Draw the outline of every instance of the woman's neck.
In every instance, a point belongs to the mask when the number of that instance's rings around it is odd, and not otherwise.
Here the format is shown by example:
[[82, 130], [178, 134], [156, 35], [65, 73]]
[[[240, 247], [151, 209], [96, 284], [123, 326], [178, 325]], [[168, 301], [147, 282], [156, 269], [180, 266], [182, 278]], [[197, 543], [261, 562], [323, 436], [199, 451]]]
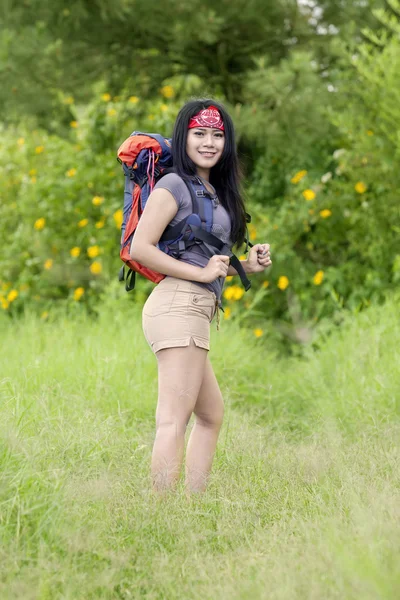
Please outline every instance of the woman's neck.
[[205, 169], [197, 167], [196, 169], [197, 173], [200, 177], [208, 182], [209, 182], [210, 173], [210, 169]]

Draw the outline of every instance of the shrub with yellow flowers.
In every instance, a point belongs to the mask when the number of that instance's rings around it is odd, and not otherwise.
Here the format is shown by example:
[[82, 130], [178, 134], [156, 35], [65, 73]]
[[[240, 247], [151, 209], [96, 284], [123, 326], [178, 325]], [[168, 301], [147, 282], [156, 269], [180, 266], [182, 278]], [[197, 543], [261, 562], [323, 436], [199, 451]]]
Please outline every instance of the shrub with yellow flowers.
[[[271, 336], [266, 321], [289, 323], [297, 318], [309, 322], [334, 314], [338, 306], [358, 308], [373, 299], [378, 299], [399, 280], [398, 237], [400, 230], [397, 195], [400, 184], [395, 158], [398, 154], [397, 143], [371, 114], [376, 110], [352, 112], [347, 106], [336, 114], [334, 127], [319, 124], [323, 131], [341, 134], [321, 139], [316, 130], [310, 131], [310, 140], [294, 122], [289, 129], [296, 141], [287, 149], [273, 126], [269, 130], [269, 141], [265, 145], [264, 101], [257, 90], [248, 106], [238, 106], [231, 112], [241, 135], [241, 145], [249, 150], [246, 190], [252, 222], [247, 225], [250, 243], [267, 242], [271, 244], [273, 269], [251, 276], [252, 288], [246, 294], [238, 277], [227, 277], [223, 294], [224, 320], [244, 323], [260, 345]], [[93, 309], [108, 283], [116, 278], [121, 264], [119, 250], [124, 178], [116, 159], [116, 149], [133, 130], [154, 131], [170, 136], [182, 99], [200, 93], [203, 85], [199, 77], [175, 75], [158, 84], [154, 97], [145, 98], [141, 90], [132, 90], [118, 96], [103, 87], [96, 90], [94, 100], [83, 110], [77, 108], [73, 96], [63, 96], [65, 126], [62, 137], [37, 129], [20, 127], [17, 131], [4, 129], [0, 151], [0, 183], [4, 191], [0, 208], [1, 257], [0, 311], [15, 315], [28, 303], [38, 308], [38, 314], [50, 313], [53, 302], [63, 300], [78, 310]], [[137, 287], [143, 298], [153, 288], [153, 284], [138, 276]], [[375, 101], [385, 109], [385, 101], [371, 78]], [[302, 111], [301, 103], [297, 102], [291, 118]], [[242, 248], [234, 249], [243, 261], [247, 255]], [[134, 293], [128, 296], [134, 301], [139, 296]], [[372, 62], [371, 71], [378, 77]]]
[[[54, 304], [54, 300], [77, 301], [93, 307], [108, 277], [117, 276], [121, 262], [119, 258], [120, 228], [121, 220], [119, 216], [123, 200], [123, 173], [116, 160], [115, 145], [104, 152], [93, 152], [90, 146], [90, 128], [84, 118], [79, 124], [79, 148], [76, 143], [77, 127], [71, 125], [71, 139], [58, 138], [43, 131], [22, 131], [16, 137], [13, 131], [4, 132], [0, 154], [0, 178], [5, 190], [0, 207], [0, 221], [1, 242], [0, 271], [5, 282], [12, 282], [12, 288], [1, 292], [1, 310], [16, 316], [26, 303], [38, 308], [39, 314]], [[6, 177], [1, 167], [5, 160], [9, 166]], [[108, 105], [103, 97], [102, 106]], [[32, 177], [36, 183], [32, 187]]]
[[[376, 177], [376, 164], [368, 159], [373, 146], [375, 155], [382, 140], [368, 134], [365, 127], [365, 134], [358, 141], [358, 150], [342, 148], [332, 150], [327, 169], [312, 170], [308, 164], [299, 166], [288, 174], [283, 194], [268, 204], [262, 202], [261, 194], [265, 194], [257, 170], [253, 172], [254, 182], [250, 181], [249, 194], [255, 201], [250, 209], [257, 232], [256, 241], [268, 241], [271, 245], [273, 269], [263, 277], [268, 280], [267, 288], [261, 285], [267, 292], [254, 312], [250, 307], [250, 313], [292, 321], [293, 314], [302, 322], [310, 322], [333, 315], [339, 306], [357, 310], [375, 298], [383, 299], [385, 291], [390, 289], [393, 278], [396, 249], [396, 231], [400, 233], [400, 224], [394, 209], [398, 204], [394, 197], [398, 177], [396, 168], [388, 172], [382, 157], [382, 177]], [[234, 296], [234, 286], [225, 288], [225, 297], [230, 305]], [[263, 329], [257, 319], [253, 317], [252, 322], [257, 329]], [[265, 156], [259, 159], [265, 164]]]

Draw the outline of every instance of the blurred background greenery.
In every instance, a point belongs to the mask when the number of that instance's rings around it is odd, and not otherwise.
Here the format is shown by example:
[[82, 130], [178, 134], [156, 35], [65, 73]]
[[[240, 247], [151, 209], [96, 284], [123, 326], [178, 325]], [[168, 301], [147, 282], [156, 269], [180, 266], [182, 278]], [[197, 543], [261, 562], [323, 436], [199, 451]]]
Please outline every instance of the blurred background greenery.
[[[253, 217], [250, 240], [272, 244], [273, 268], [253, 278], [252, 290], [245, 294], [234, 279], [227, 282], [224, 295], [225, 319], [238, 320], [257, 336], [293, 347], [318, 339], [318, 332], [341, 322], [345, 311], [357, 311], [383, 300], [400, 281], [400, 211], [398, 197], [400, 186], [400, 2], [396, 0], [277, 0], [271, 4], [262, 0], [166, 0], [162, 3], [133, 0], [26, 0], [16, 3], [4, 0], [0, 8], [1, 137], [0, 158], [0, 319], [16, 318], [28, 308], [49, 321], [59, 306], [95, 314], [104, 297], [125, 293], [117, 282], [124, 177], [115, 157], [119, 145], [134, 129], [171, 135], [174, 120], [181, 105], [192, 96], [213, 96], [225, 102], [236, 124], [248, 209]], [[141, 303], [154, 285], [142, 279], [130, 301]]]

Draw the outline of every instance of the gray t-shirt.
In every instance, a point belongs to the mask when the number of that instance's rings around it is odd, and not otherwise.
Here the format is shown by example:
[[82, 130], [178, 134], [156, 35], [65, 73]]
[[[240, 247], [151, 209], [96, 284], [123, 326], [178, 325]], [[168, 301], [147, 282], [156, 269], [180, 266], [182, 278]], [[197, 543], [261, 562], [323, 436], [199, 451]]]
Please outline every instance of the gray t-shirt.
[[[191, 196], [186, 184], [176, 173], [171, 173], [164, 176], [156, 185], [154, 189], [160, 188], [168, 190], [174, 198], [178, 207], [178, 211], [174, 218], [170, 223], [172, 226], [178, 223], [193, 212]], [[220, 203], [213, 209], [213, 221], [212, 232], [232, 249], [233, 244], [230, 239], [231, 227], [231, 223], [229, 215], [224, 207]], [[202, 244], [193, 246], [182, 254], [179, 260], [183, 261], [196, 266], [205, 267], [209, 261], [209, 257], [203, 248]], [[210, 283], [201, 283], [196, 281], [192, 282], [204, 287], [215, 293], [218, 300], [220, 303], [225, 277], [220, 277]]]

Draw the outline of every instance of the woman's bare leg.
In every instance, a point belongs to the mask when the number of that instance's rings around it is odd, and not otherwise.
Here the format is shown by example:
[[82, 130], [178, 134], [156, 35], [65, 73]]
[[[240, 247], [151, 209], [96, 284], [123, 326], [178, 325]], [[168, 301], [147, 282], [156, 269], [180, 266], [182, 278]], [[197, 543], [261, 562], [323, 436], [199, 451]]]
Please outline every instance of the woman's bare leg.
[[186, 454], [186, 488], [188, 492], [201, 492], [205, 490], [212, 465], [220, 429], [223, 421], [224, 407], [223, 398], [210, 361], [207, 356], [203, 378], [194, 410], [196, 416], [194, 425], [188, 442]]
[[154, 491], [161, 492], [174, 487], [179, 478], [183, 459], [185, 436], [186, 428], [196, 403], [203, 378], [205, 364], [207, 356], [207, 350], [195, 346], [192, 340], [189, 347], [163, 349], [156, 353], [158, 364], [158, 401], [156, 413], [156, 435], [153, 449], [151, 467], [153, 486]]

